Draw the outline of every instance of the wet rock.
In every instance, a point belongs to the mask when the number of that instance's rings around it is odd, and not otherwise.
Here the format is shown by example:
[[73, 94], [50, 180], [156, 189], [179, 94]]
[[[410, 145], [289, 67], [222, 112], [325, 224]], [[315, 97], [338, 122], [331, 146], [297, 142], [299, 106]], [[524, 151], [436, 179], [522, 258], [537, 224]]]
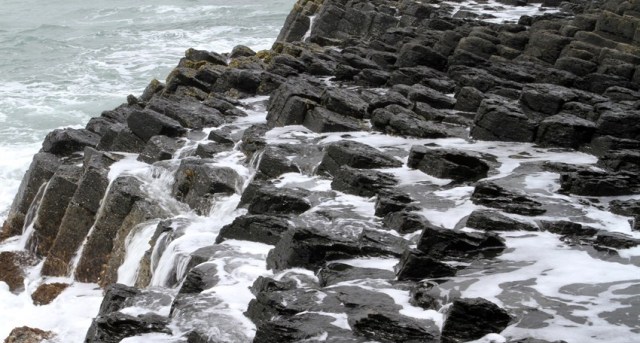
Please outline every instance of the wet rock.
[[640, 173], [640, 151], [628, 149], [611, 151], [600, 156], [597, 165], [611, 171], [624, 171], [632, 173]]
[[267, 124], [271, 127], [291, 125], [299, 125], [303, 123], [307, 112], [317, 105], [321, 97], [321, 90], [307, 82], [300, 80], [291, 80], [281, 86], [273, 92], [270, 98], [268, 107]]
[[371, 100], [367, 109], [368, 113], [373, 113], [377, 109], [385, 108], [391, 105], [398, 105], [392, 108], [403, 108], [407, 109], [413, 107], [414, 103], [410, 100], [405, 97], [402, 93], [391, 90], [384, 94], [376, 97]]
[[600, 231], [597, 235], [595, 240], [595, 244], [599, 246], [604, 247], [618, 249], [626, 249], [635, 247], [640, 245], [640, 239], [634, 238], [628, 235], [622, 233], [616, 232], [610, 232]]
[[637, 175], [633, 173], [622, 172], [612, 173], [603, 171], [584, 169], [576, 171], [561, 174], [560, 182], [561, 186], [560, 191], [571, 194], [587, 196], [612, 196], [636, 194], [640, 192], [640, 180]]
[[259, 91], [261, 84], [263, 71], [259, 70], [228, 68], [227, 67], [213, 85], [213, 91], [222, 93], [227, 92], [239, 91], [248, 95], [254, 95]]
[[141, 294], [141, 291], [133, 287], [131, 287], [121, 284], [112, 284], [106, 288], [104, 296], [99, 310], [98, 315], [106, 315], [110, 313], [118, 311], [126, 307], [126, 303], [130, 300]]
[[428, 227], [434, 226], [423, 216], [417, 213], [410, 212], [406, 211], [399, 211], [390, 213], [384, 217], [383, 223], [385, 227], [396, 231], [401, 234], [411, 233], [416, 231], [423, 230]]
[[436, 278], [454, 276], [457, 272], [456, 268], [451, 266], [417, 250], [407, 250], [402, 256], [398, 264], [395, 268], [397, 277], [399, 281], [413, 280], [416, 281], [428, 278]]
[[242, 136], [242, 142], [240, 146], [241, 151], [250, 158], [251, 158], [256, 151], [263, 149], [266, 145], [266, 141], [264, 136], [269, 129], [266, 124], [254, 124], [245, 130]]
[[418, 84], [411, 87], [411, 89], [408, 94], [409, 100], [416, 102], [422, 102], [426, 103], [435, 108], [442, 109], [453, 109], [456, 103], [456, 99], [452, 97], [447, 96], [429, 87]]
[[283, 233], [292, 228], [292, 226], [285, 217], [279, 217], [271, 215], [244, 215], [237, 218], [230, 224], [223, 227], [216, 239], [216, 243], [220, 243], [228, 239], [244, 240], [274, 245], [279, 241]]
[[551, 64], [555, 63], [563, 48], [571, 42], [570, 38], [561, 36], [545, 30], [538, 30], [540, 31], [535, 31], [530, 35], [529, 42], [524, 52], [527, 55], [534, 57]]
[[456, 102], [454, 108], [456, 110], [470, 112], [476, 112], [479, 107], [481, 103], [485, 98], [484, 94], [480, 91], [473, 87], [462, 87], [456, 95]]
[[640, 140], [640, 112], [636, 111], [607, 111], [601, 114], [597, 122], [597, 134], [602, 136], [606, 135], [610, 135], [618, 138]]
[[127, 122], [128, 126], [134, 134], [146, 142], [153, 136], [162, 135], [170, 137], [177, 137], [186, 133], [186, 129], [177, 121], [157, 112], [148, 110], [134, 112], [128, 117]]
[[103, 151], [115, 151], [135, 153], [139, 153], [143, 151], [145, 147], [145, 143], [141, 138], [137, 136], [124, 124], [116, 124], [118, 125], [113, 125], [106, 129], [96, 149]]
[[487, 255], [491, 256], [500, 252], [506, 248], [504, 241], [501, 237], [494, 233], [490, 232], [485, 232], [481, 233], [475, 232], [467, 232], [458, 230], [441, 228], [430, 225], [424, 227], [422, 233], [417, 242], [417, 249], [433, 257], [448, 258], [452, 257], [465, 258], [473, 257], [479, 255]]
[[183, 127], [193, 129], [201, 129], [205, 127], [216, 127], [224, 123], [224, 119], [222, 113], [216, 109], [208, 106], [199, 101], [190, 98], [173, 96], [169, 97], [163, 97], [155, 96], [147, 105], [147, 110], [151, 110], [162, 114], [176, 121]]
[[33, 224], [34, 226], [34, 232], [29, 245], [30, 250], [41, 256], [46, 256], [52, 246], [55, 239], [58, 233], [60, 225], [70, 202], [77, 188], [77, 184], [82, 172], [82, 168], [75, 166], [66, 166], [64, 165], [59, 167], [55, 174], [52, 176], [45, 190]]
[[259, 179], [274, 179], [285, 173], [299, 173], [300, 169], [287, 157], [291, 152], [277, 146], [270, 145], [265, 148], [258, 159], [257, 172], [256, 177]]
[[442, 71], [447, 67], [447, 59], [439, 53], [429, 47], [420, 44], [412, 43], [405, 43], [399, 51], [398, 57], [395, 65], [400, 68], [406, 67], [427, 66]]
[[176, 140], [176, 139], [165, 136], [154, 136], [150, 138], [145, 147], [138, 157], [138, 160], [144, 162], [151, 164], [158, 161], [166, 160], [171, 159], [173, 155], [183, 144]]
[[437, 282], [433, 281], [422, 281], [413, 285], [410, 290], [410, 297], [409, 301], [412, 305], [427, 309], [438, 310], [446, 304], [453, 302], [454, 299], [460, 298], [461, 293], [456, 290], [444, 290], [439, 287]]
[[535, 136], [536, 123], [527, 117], [516, 104], [506, 102], [503, 100], [493, 98], [489, 98], [482, 101], [474, 121], [474, 125], [471, 130], [471, 136], [476, 139], [485, 140], [527, 142], [532, 142]]
[[575, 222], [561, 220], [559, 221], [540, 221], [540, 225], [542, 229], [547, 231], [567, 237], [589, 237], [593, 236], [597, 234], [599, 230], [595, 228]]
[[70, 284], [64, 283], [48, 283], [46, 284], [41, 284], [31, 295], [34, 305], [45, 305], [49, 304], [59, 296]]
[[523, 88], [520, 101], [523, 105], [532, 110], [547, 115], [552, 115], [557, 114], [565, 103], [576, 100], [577, 96], [575, 92], [571, 89], [557, 85], [549, 84], [529, 84]]
[[[109, 255], [107, 263], [103, 268], [99, 283], [102, 287], [117, 282], [119, 277], [118, 274], [119, 267], [124, 263], [127, 254], [128, 238], [136, 235], [141, 234], [142, 230], [155, 229], [155, 222], [149, 222], [152, 220], [165, 218], [169, 215], [167, 211], [156, 203], [146, 199], [142, 199], [135, 202], [127, 216], [123, 220], [112, 241], [113, 246]], [[135, 279], [130, 281], [135, 282]]]
[[60, 159], [56, 156], [49, 153], [42, 152], [36, 154], [22, 180], [20, 186], [11, 206], [8, 216], [2, 227], [2, 238], [20, 234], [22, 231], [25, 216], [30, 206], [41, 186], [51, 178], [57, 170], [61, 163]]
[[365, 117], [368, 105], [367, 102], [362, 99], [360, 95], [347, 89], [335, 88], [331, 88], [325, 90], [322, 94], [320, 104], [329, 110], [344, 116], [352, 117], [356, 119], [361, 119]]
[[[100, 158], [97, 164], [88, 164], [84, 173], [78, 182], [78, 186], [66, 209], [53, 244], [49, 250], [41, 271], [42, 275], [64, 276], [68, 273], [72, 259], [81, 245], [90, 229], [94, 223], [96, 214], [100, 207], [100, 203], [107, 189], [109, 183], [107, 170]], [[107, 165], [113, 161], [105, 163]]]
[[350, 117], [344, 116], [337, 113], [321, 107], [316, 107], [306, 113], [304, 120], [302, 125], [314, 132], [320, 133], [329, 132], [339, 132], [358, 131], [363, 128], [361, 123], [357, 120]]
[[391, 188], [397, 184], [397, 181], [392, 174], [371, 170], [350, 168], [349, 166], [342, 166], [334, 176], [331, 186], [332, 189], [350, 194], [367, 197], [370, 197], [387, 188]]
[[189, 270], [179, 290], [179, 294], [196, 294], [213, 287], [218, 284], [220, 279], [217, 273], [217, 266], [213, 263], [203, 263]]
[[612, 151], [630, 149], [640, 149], [640, 141], [636, 140], [628, 139], [624, 139], [611, 136], [599, 136], [594, 138], [591, 142], [591, 153], [597, 156], [603, 156], [607, 154]]
[[408, 195], [402, 192], [395, 190], [383, 190], [377, 194], [375, 206], [375, 215], [379, 217], [383, 217], [391, 213], [401, 211], [405, 209], [410, 209], [413, 199]]
[[576, 149], [581, 146], [586, 144], [591, 141], [592, 136], [596, 130], [596, 125], [592, 122], [569, 114], [565, 115], [560, 114], [546, 118], [541, 122], [536, 135], [536, 143], [542, 146], [556, 146]]
[[354, 168], [368, 169], [381, 168], [393, 168], [400, 167], [402, 163], [390, 155], [382, 152], [377, 149], [362, 143], [346, 140], [330, 144], [325, 147], [325, 153], [321, 162], [317, 169], [317, 173], [323, 175], [336, 175], [341, 166], [348, 166]]
[[283, 318], [278, 317], [259, 326], [255, 335], [253, 343], [301, 342], [307, 340], [313, 340], [319, 337], [327, 337], [327, 341], [361, 343], [365, 341], [354, 337], [350, 330], [343, 329], [332, 324], [336, 318], [327, 315], [312, 313], [304, 313], [293, 317]]
[[271, 215], [292, 214], [299, 214], [304, 212], [311, 208], [311, 204], [306, 199], [310, 193], [308, 190], [296, 188], [278, 188], [272, 185], [254, 183], [247, 187], [242, 195], [241, 201], [239, 206], [247, 206], [249, 214], [267, 214]]
[[371, 122], [374, 129], [384, 132], [388, 134], [424, 138], [435, 138], [458, 137], [466, 136], [466, 132], [463, 128], [429, 121], [412, 111], [396, 105], [392, 105], [385, 108], [373, 111]]
[[250, 48], [244, 45], [236, 45], [232, 50], [229, 56], [230, 58], [247, 57], [253, 56], [257, 53]]
[[119, 342], [127, 337], [137, 336], [143, 334], [156, 332], [170, 334], [171, 330], [167, 326], [170, 322], [164, 317], [151, 313], [135, 316], [128, 315], [118, 312], [113, 313], [95, 318], [90, 327], [85, 338], [85, 342], [90, 343], [114, 343]]
[[127, 216], [131, 211], [135, 203], [139, 200], [145, 198], [140, 189], [141, 183], [137, 178], [130, 176], [124, 176], [114, 180], [108, 192], [102, 202], [101, 210], [96, 220], [93, 229], [88, 237], [77, 267], [75, 275], [76, 279], [83, 282], [97, 282], [103, 277], [103, 268], [105, 268], [113, 248], [113, 239], [116, 235], [118, 230]]
[[45, 331], [40, 329], [24, 326], [13, 329], [5, 339], [3, 343], [39, 343], [51, 339], [55, 337], [54, 333], [50, 331]]
[[190, 48], [185, 51], [185, 57], [187, 60], [196, 62], [205, 61], [215, 65], [226, 65], [226, 58], [218, 53], [213, 52], [204, 50], [200, 50], [192, 48]]
[[358, 237], [358, 245], [362, 256], [387, 256], [400, 257], [411, 243], [405, 239], [389, 233], [379, 230], [365, 228]]
[[417, 321], [409, 317], [404, 316], [387, 312], [388, 313], [372, 312], [350, 319], [349, 323], [355, 333], [380, 342], [416, 342], [435, 343], [440, 341], [440, 334], [439, 329], [434, 322]]
[[509, 213], [531, 216], [539, 215], [546, 212], [541, 203], [534, 200], [519, 192], [508, 190], [492, 182], [482, 182], [477, 184], [471, 198], [472, 202], [477, 205], [483, 205], [489, 207], [496, 208]]
[[222, 152], [227, 152], [233, 150], [234, 145], [230, 144], [208, 143], [204, 143], [198, 145], [195, 151], [194, 155], [204, 159], [213, 158], [218, 154]]
[[633, 217], [634, 218], [632, 226], [633, 230], [640, 230], [640, 200], [633, 200], [626, 200], [628, 201], [615, 200], [610, 202], [609, 206], [609, 210], [613, 213], [620, 215]]
[[531, 224], [513, 219], [497, 211], [478, 209], [480, 210], [475, 210], [471, 213], [466, 221], [466, 227], [487, 231], [538, 231], [537, 227]]
[[0, 252], [0, 282], [4, 282], [8, 285], [11, 292], [17, 293], [24, 289], [24, 274], [23, 269], [34, 265], [38, 262], [34, 257], [25, 252], [9, 251]]
[[449, 310], [443, 326], [442, 333], [443, 342], [463, 342], [478, 339], [490, 333], [498, 333], [504, 330], [508, 325], [511, 319], [508, 313], [503, 309], [491, 302], [481, 298], [463, 298], [454, 301]]
[[318, 301], [318, 291], [313, 289], [293, 288], [295, 289], [281, 289], [269, 291], [261, 290], [256, 293], [256, 298], [250, 302], [245, 315], [249, 318], [259, 327], [276, 317], [282, 317], [287, 318], [301, 313], [307, 311], [312, 311], [321, 307], [322, 303]]
[[212, 206], [216, 196], [232, 194], [238, 192], [243, 183], [243, 179], [234, 169], [227, 167], [221, 167], [210, 165], [211, 161], [198, 159], [183, 159], [176, 173], [176, 180], [172, 189], [172, 195], [178, 200], [187, 204], [193, 209], [200, 213], [207, 214]]
[[489, 165], [480, 158], [479, 155], [451, 149], [433, 149], [422, 146], [412, 146], [407, 164], [411, 168], [416, 168], [432, 176], [445, 179], [452, 179], [457, 182], [466, 181], [475, 181], [487, 176]]
[[86, 147], [96, 147], [100, 140], [100, 136], [86, 129], [58, 129], [51, 131], [45, 138], [42, 147], [42, 151], [61, 156], [66, 156], [76, 152], [82, 151]]
[[325, 287], [347, 281], [371, 279], [391, 280], [395, 279], [395, 273], [391, 271], [381, 269], [356, 267], [347, 264], [335, 262], [331, 262], [322, 267], [318, 273], [318, 277], [320, 286]]
[[305, 268], [313, 270], [319, 269], [325, 262], [338, 259], [349, 258], [360, 255], [360, 249], [356, 240], [339, 237], [329, 232], [320, 232], [319, 230], [308, 228], [295, 228], [284, 233], [281, 239], [269, 253], [267, 259], [267, 266], [269, 269], [280, 270], [297, 267]]

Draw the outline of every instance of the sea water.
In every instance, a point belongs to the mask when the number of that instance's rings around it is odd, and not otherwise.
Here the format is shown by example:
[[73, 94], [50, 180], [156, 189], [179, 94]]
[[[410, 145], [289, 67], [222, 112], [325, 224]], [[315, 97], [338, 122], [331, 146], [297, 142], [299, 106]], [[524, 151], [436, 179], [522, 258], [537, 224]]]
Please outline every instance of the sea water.
[[0, 7], [0, 222], [5, 218], [23, 175], [48, 132], [59, 127], [83, 127], [89, 119], [124, 102], [128, 94], [139, 95], [151, 79], [163, 80], [189, 47], [228, 53], [237, 44], [246, 45], [257, 51], [270, 48], [295, 0], [252, 1], [248, 0], [142, 0], [133, 2], [125, 0], [99, 0], [91, 1], [69, 0], [2, 0]]

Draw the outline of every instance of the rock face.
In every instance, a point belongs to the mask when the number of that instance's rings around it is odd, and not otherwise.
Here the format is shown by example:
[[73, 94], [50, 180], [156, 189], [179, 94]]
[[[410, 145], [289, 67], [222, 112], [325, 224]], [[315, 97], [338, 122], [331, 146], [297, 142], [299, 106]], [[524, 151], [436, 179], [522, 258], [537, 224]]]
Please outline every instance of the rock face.
[[39, 343], [44, 341], [55, 337], [54, 333], [49, 331], [45, 331], [40, 329], [23, 326], [24, 327], [15, 328], [11, 331], [9, 335], [4, 341], [6, 343]]
[[449, 310], [442, 331], [443, 341], [448, 342], [462, 342], [481, 338], [487, 334], [500, 332], [506, 328], [512, 318], [502, 309], [493, 303], [481, 298], [467, 299], [464, 298], [454, 301]]
[[489, 169], [488, 164], [478, 157], [471, 154], [460, 151], [441, 149], [431, 149], [421, 146], [412, 146], [407, 164], [411, 168], [416, 168], [428, 174], [438, 178], [451, 179], [455, 181], [474, 181], [486, 177]]
[[67, 288], [70, 284], [62, 283], [51, 283], [49, 284], [43, 284], [38, 287], [31, 295], [34, 305], [46, 305], [50, 303]]
[[[520, 335], [550, 326], [575, 334], [588, 320], [571, 314], [577, 302], [586, 314], [607, 302], [628, 306], [597, 313], [599, 324], [586, 330], [598, 338], [600, 327], [637, 330], [635, 291], [624, 275], [635, 275], [638, 221], [640, 122], [640, 40], [637, 1], [544, 1], [541, 13], [502, 24], [483, 22], [494, 12], [509, 13], [512, 5], [534, 10], [523, 1], [500, 1], [502, 5], [466, 3], [457, 11], [448, 2], [298, 0], [272, 49], [257, 52], [239, 45], [228, 55], [190, 48], [163, 84], [154, 79], [140, 96], [129, 96], [126, 103], [89, 121], [85, 129], [59, 129], [49, 133], [24, 178], [5, 221], [0, 239], [26, 245], [28, 252], [0, 252], [0, 278], [15, 294], [23, 290], [26, 276], [42, 262], [42, 276], [63, 276], [105, 288], [103, 303], [86, 336], [85, 342], [114, 342], [146, 334], [167, 336], [167, 340], [194, 342], [457, 342], [501, 340], [489, 335], [503, 332], [513, 342], [539, 342]], [[594, 285], [554, 279], [541, 288], [532, 286], [536, 279], [498, 283], [491, 292], [511, 313], [482, 298], [464, 298], [501, 274], [528, 272], [531, 263], [547, 263], [547, 251], [562, 264], [569, 253], [607, 279], [597, 285], [598, 302], [584, 302], [585, 297], [593, 297]], [[58, 304], [67, 285], [46, 280], [31, 295], [36, 305]], [[30, 330], [13, 333], [12, 341], [41, 341], [46, 333]], [[607, 263], [615, 263], [615, 273], [602, 272]], [[541, 309], [527, 307], [533, 298]], [[415, 306], [433, 311], [419, 312], [405, 302]]]

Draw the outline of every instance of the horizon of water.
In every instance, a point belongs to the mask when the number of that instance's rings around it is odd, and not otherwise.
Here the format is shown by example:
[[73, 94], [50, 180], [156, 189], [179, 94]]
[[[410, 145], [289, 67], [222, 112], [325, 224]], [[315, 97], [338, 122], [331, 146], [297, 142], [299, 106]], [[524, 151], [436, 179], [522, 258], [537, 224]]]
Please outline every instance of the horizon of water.
[[0, 9], [0, 73], [0, 221], [4, 221], [23, 175], [48, 132], [59, 127], [84, 127], [89, 119], [126, 101], [127, 94], [139, 95], [152, 79], [163, 80], [189, 47], [219, 52], [229, 52], [235, 45], [242, 44], [257, 50], [270, 48], [295, 0], [271, 0], [267, 2], [236, 0], [232, 5], [222, 0], [143, 0], [133, 3], [123, 0], [98, 0], [90, 2], [75, 0], [54, 0], [45, 2], [34, 0], [17, 1], [7, 0]]

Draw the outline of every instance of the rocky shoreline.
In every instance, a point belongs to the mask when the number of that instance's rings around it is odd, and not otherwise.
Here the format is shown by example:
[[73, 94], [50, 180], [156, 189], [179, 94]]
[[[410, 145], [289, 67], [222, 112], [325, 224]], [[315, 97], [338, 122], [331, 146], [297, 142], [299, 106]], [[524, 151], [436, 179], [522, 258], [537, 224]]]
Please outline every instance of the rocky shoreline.
[[[49, 133], [25, 176], [2, 229], [1, 240], [24, 240], [26, 251], [0, 252], [0, 277], [14, 293], [22, 292], [25, 271], [39, 264], [43, 277], [67, 277], [80, 282], [96, 283], [105, 289], [104, 301], [86, 336], [86, 342], [300, 342], [551, 342], [562, 327], [598, 341], [631, 342], [639, 333], [637, 287], [640, 256], [640, 1], [545, 1], [539, 15], [521, 17], [514, 23], [492, 24], [491, 13], [529, 4], [521, 1], [470, 4], [438, 1], [388, 0], [366, 1], [298, 0], [271, 50], [255, 52], [240, 45], [228, 54], [189, 49], [165, 82], [152, 81], [141, 96], [129, 96], [126, 103], [89, 121], [85, 129], [61, 129]], [[603, 282], [582, 283], [567, 277], [563, 284], [545, 284], [542, 278], [573, 266], [583, 275], [590, 264]], [[32, 296], [40, 304], [50, 303], [69, 285], [45, 282]], [[21, 327], [6, 342], [18, 342], [31, 332], [35, 342], [50, 338], [50, 333]], [[575, 257], [541, 267], [539, 274], [520, 278], [543, 261]], [[482, 16], [466, 6], [485, 6]]]

